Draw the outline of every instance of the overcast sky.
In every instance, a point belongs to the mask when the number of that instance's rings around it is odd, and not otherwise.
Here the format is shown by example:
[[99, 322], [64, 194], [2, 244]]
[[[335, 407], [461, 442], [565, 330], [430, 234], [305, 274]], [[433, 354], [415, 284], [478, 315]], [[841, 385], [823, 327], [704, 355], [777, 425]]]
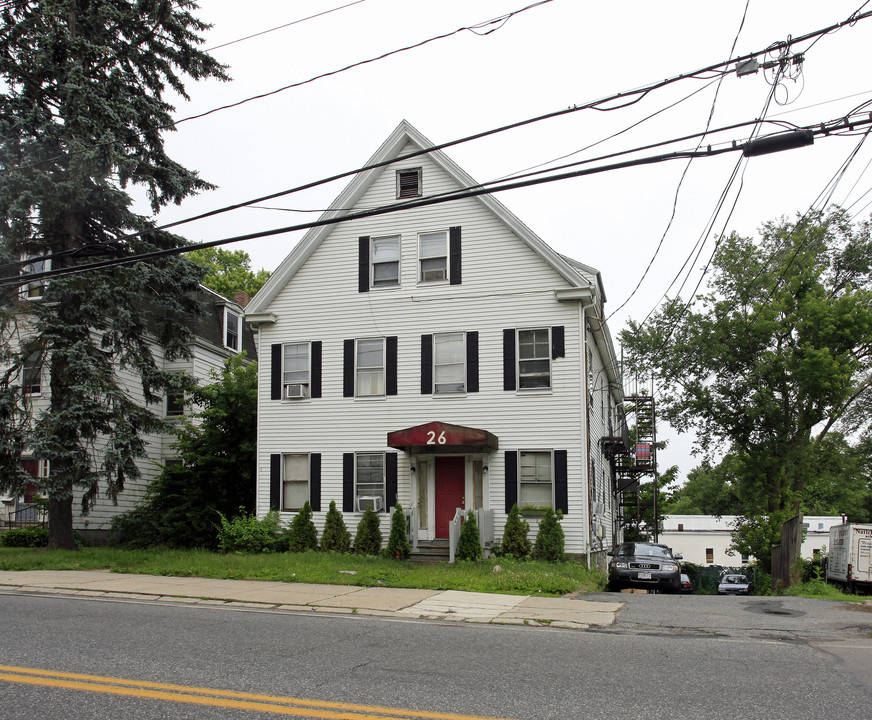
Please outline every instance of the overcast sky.
[[[248, 200], [362, 166], [403, 118], [436, 144], [638, 88], [760, 50], [845, 20], [863, 6], [862, 0], [748, 0], [738, 0], [662, 2], [631, 0], [619, 3], [552, 0], [474, 32], [467, 31], [258, 100], [181, 124], [166, 138], [170, 155], [220, 187], [161, 213], [162, 223]], [[621, 170], [501, 193], [496, 197], [554, 249], [602, 271], [614, 338], [629, 317], [641, 321], [667, 293], [690, 296], [712, 251], [714, 235], [727, 230], [752, 236], [763, 221], [806, 211], [819, 197], [861, 140], [860, 136], [818, 138], [813, 146], [750, 159], [730, 187], [724, 210], [716, 208], [740, 157], [739, 152], [694, 160], [675, 199], [686, 160]], [[229, 67], [232, 82], [188, 83], [190, 102], [177, 102], [178, 119], [289, 85], [534, 5], [537, 0], [251, 0], [203, 0], [198, 16], [214, 25], [204, 46]], [[495, 179], [573, 154], [560, 162], [578, 161], [704, 131], [711, 113], [711, 129], [761, 118], [772, 90], [763, 71], [742, 77], [686, 79], [651, 93], [633, 106], [609, 112], [585, 110], [447, 149], [446, 153], [479, 182]], [[805, 59], [775, 90], [765, 118], [800, 125], [835, 120], [872, 98], [872, 18], [790, 48]], [[176, 231], [197, 242], [312, 221], [319, 213], [247, 208], [181, 227]], [[865, 219], [872, 209], [872, 140], [856, 156], [830, 197]], [[248, 252], [255, 268], [274, 269], [303, 235], [297, 232], [228, 246]], [[323, 210], [339, 192], [347, 180], [265, 203], [271, 208]], [[698, 461], [689, 457], [690, 440], [669, 433], [671, 448], [660, 455], [661, 470], [676, 463], [684, 475]], [[711, 136], [705, 144], [747, 140], [751, 126]], [[695, 149], [695, 139], [641, 154]], [[287, 23], [296, 23], [245, 41], [219, 46]], [[655, 252], [669, 224], [675, 202], [675, 217], [655, 258]], [[693, 252], [687, 277], [679, 271]], [[774, 133], [780, 127], [769, 123], [759, 132]], [[350, 3], [348, 7], [296, 22]], [[692, 248], [705, 241], [698, 258]]]

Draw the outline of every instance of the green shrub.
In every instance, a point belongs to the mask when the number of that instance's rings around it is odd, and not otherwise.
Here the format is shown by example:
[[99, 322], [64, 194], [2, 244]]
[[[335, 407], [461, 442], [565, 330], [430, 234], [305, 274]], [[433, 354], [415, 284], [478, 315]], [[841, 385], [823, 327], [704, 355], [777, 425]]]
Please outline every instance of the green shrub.
[[533, 558], [550, 562], [565, 562], [565, 542], [564, 533], [559, 521], [562, 517], [562, 511], [554, 512], [553, 508], [548, 508], [541, 520], [533, 551]]
[[313, 512], [309, 501], [305, 501], [303, 506], [292, 520], [288, 529], [285, 534], [288, 542], [288, 551], [293, 552], [303, 552], [307, 550], [314, 550], [318, 548], [317, 530], [312, 520]]
[[340, 553], [346, 553], [350, 550], [351, 538], [350, 533], [347, 529], [342, 515], [336, 507], [335, 501], [331, 501], [325, 520], [325, 525], [321, 540], [321, 548], [326, 551], [332, 551]]
[[394, 559], [407, 559], [412, 551], [408, 541], [405, 516], [401, 506], [398, 502], [391, 518], [391, 528], [387, 546], [385, 550], [385, 556]]
[[354, 541], [354, 552], [367, 555], [377, 555], [380, 553], [382, 541], [382, 534], [380, 528], [380, 518], [371, 508], [367, 508], [357, 527], [357, 530]]
[[43, 548], [47, 546], [48, 540], [48, 529], [40, 527], [27, 527], [23, 528], [10, 529], [0, 534], [0, 545], [5, 547], [28, 548]]
[[278, 513], [274, 510], [270, 511], [263, 520], [258, 520], [255, 515], [246, 513], [242, 506], [239, 513], [230, 521], [220, 512], [220, 525], [218, 529], [218, 546], [221, 551], [229, 553], [257, 553], [270, 552], [274, 549], [279, 523]]
[[466, 518], [462, 526], [459, 542], [458, 555], [459, 559], [465, 560], [476, 561], [481, 560], [482, 556], [482, 551], [479, 532], [473, 511], [469, 510]]
[[531, 543], [528, 538], [529, 528], [528, 522], [521, 517], [518, 505], [515, 503], [510, 511], [505, 527], [502, 543], [502, 554], [522, 559], [529, 556], [532, 548]]

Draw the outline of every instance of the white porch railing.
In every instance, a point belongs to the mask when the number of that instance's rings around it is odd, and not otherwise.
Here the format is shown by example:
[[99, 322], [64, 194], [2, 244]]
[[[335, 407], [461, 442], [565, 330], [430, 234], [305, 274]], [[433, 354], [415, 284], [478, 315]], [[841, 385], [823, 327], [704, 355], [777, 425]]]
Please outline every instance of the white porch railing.
[[459, 545], [462, 522], [465, 512], [462, 508], [456, 508], [455, 516], [449, 523], [449, 564], [455, 563], [456, 559], [456, 555]]

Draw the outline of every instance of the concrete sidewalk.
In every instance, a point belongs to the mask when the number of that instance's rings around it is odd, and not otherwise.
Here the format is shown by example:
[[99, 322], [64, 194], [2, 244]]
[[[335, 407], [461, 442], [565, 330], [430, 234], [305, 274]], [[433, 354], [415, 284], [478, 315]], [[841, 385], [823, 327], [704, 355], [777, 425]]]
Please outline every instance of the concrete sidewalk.
[[172, 577], [116, 573], [99, 570], [84, 571], [0, 571], [0, 589], [22, 592], [52, 593], [90, 597], [106, 597], [248, 607], [324, 613], [348, 614], [519, 625], [543, 625], [571, 629], [586, 629], [592, 625], [603, 626], [611, 625], [623, 603], [589, 601], [572, 598], [556, 598], [465, 592], [259, 581]]

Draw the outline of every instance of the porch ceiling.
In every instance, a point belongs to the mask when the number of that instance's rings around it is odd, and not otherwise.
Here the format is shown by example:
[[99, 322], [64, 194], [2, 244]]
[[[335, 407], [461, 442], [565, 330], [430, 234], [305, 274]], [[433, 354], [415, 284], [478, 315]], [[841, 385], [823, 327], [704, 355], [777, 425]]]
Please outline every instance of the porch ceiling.
[[387, 433], [387, 445], [411, 453], [453, 453], [489, 453], [498, 450], [498, 437], [485, 430], [467, 427], [435, 421], [405, 429]]

